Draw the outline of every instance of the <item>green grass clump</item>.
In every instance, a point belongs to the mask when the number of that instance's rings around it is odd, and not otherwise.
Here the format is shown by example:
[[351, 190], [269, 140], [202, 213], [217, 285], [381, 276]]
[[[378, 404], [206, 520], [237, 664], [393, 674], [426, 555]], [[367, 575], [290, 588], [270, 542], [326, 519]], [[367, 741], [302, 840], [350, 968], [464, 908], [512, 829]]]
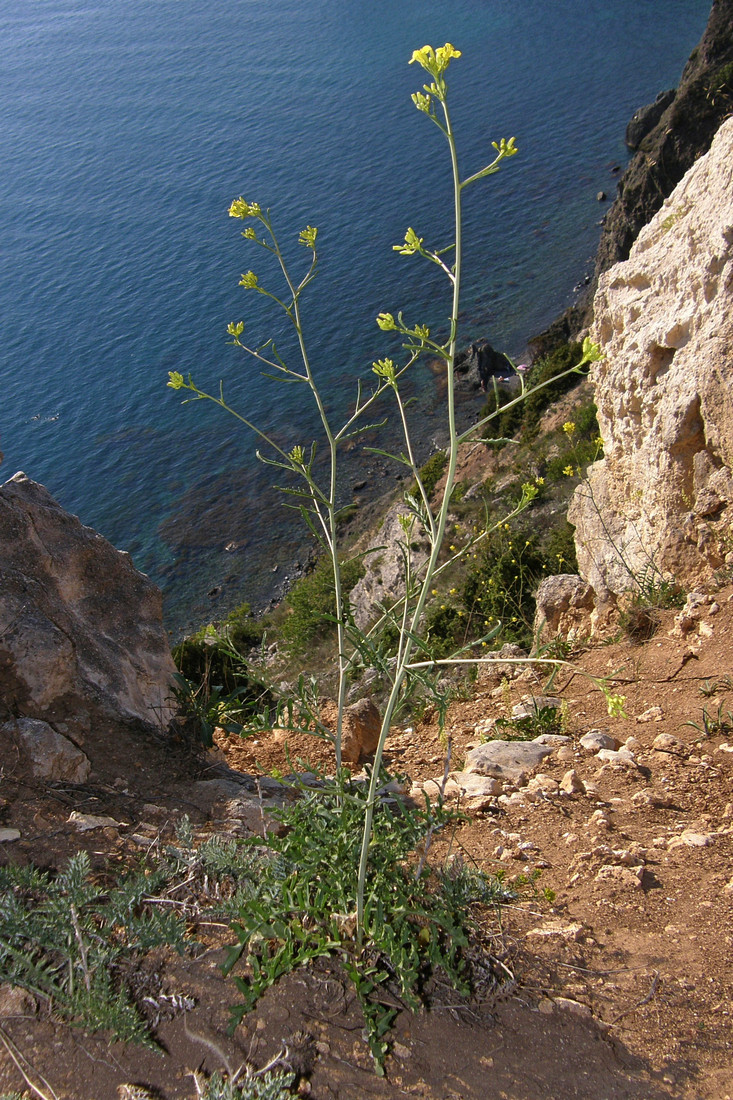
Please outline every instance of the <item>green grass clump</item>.
[[[525, 384], [529, 390], [541, 384], [542, 388], [529, 393], [525, 399], [502, 412], [488, 423], [484, 431], [484, 437], [487, 441], [500, 438], [512, 438], [519, 434], [525, 439], [532, 439], [536, 435], [543, 413], [558, 399], [579, 384], [580, 376], [574, 373], [559, 377], [579, 363], [583, 354], [582, 346], [577, 343], [562, 344], [546, 356], [536, 361], [526, 375]], [[510, 402], [517, 394], [513, 391], [499, 388], [500, 407]], [[487, 415], [494, 409], [494, 401], [490, 400], [481, 412], [481, 416]]]
[[186, 923], [176, 912], [149, 904], [147, 900], [166, 880], [166, 871], [130, 873], [111, 887], [100, 886], [93, 880], [88, 853], [78, 852], [55, 878], [32, 867], [0, 867], [0, 980], [26, 989], [50, 1004], [56, 1014], [91, 1031], [109, 1030], [113, 1038], [156, 1046], [122, 976], [131, 969], [122, 965], [159, 945], [171, 946], [182, 953], [186, 945]]
[[272, 698], [261, 678], [253, 669], [248, 658], [251, 649], [263, 640], [264, 625], [253, 618], [249, 605], [244, 603], [221, 623], [206, 626], [174, 647], [172, 655], [179, 672], [177, 694], [182, 715], [193, 722], [202, 744], [211, 746], [214, 729], [219, 726], [231, 732], [240, 732], [248, 716], [272, 705]]
[[[298, 654], [302, 653], [310, 643], [324, 638], [335, 631], [337, 609], [335, 602], [335, 592], [331, 560], [325, 557], [319, 560], [312, 572], [298, 580], [286, 597], [287, 616], [282, 625], [282, 636], [291, 651]], [[352, 559], [341, 563], [342, 590], [348, 594], [364, 574], [364, 566], [361, 560]]]
[[[420, 478], [428, 498], [431, 498], [448, 462], [448, 455], [443, 451], [437, 451], [432, 455], [420, 469]], [[417, 485], [414, 484], [412, 490], [414, 494], [417, 490]]]
[[304, 791], [299, 801], [276, 814], [288, 828], [285, 835], [250, 842], [270, 849], [270, 859], [262, 865], [251, 895], [242, 904], [232, 926], [239, 942], [231, 948], [223, 970], [230, 974], [241, 959], [247, 962], [247, 973], [234, 979], [242, 999], [231, 1015], [234, 1028], [263, 993], [283, 975], [317, 957], [330, 957], [339, 963], [354, 986], [364, 1013], [368, 1042], [379, 1073], [388, 1051], [388, 1032], [397, 1013], [393, 997], [384, 998], [385, 983], [393, 984], [403, 1002], [414, 1012], [426, 1001], [428, 982], [437, 971], [462, 993], [469, 992], [471, 973], [467, 958], [473, 935], [476, 904], [498, 904], [509, 895], [498, 880], [463, 870], [431, 869], [423, 857], [431, 835], [458, 820], [441, 806], [415, 809], [406, 804], [393, 808], [385, 802], [376, 807], [369, 850], [368, 890], [362, 932], [358, 933], [354, 907], [367, 790], [343, 775], [317, 789]]
[[686, 593], [674, 579], [665, 576], [650, 563], [639, 576], [633, 578], [635, 587], [621, 611], [619, 618], [619, 624], [621, 628], [633, 642], [641, 643], [654, 636], [661, 624], [661, 611], [683, 608], [686, 598]]

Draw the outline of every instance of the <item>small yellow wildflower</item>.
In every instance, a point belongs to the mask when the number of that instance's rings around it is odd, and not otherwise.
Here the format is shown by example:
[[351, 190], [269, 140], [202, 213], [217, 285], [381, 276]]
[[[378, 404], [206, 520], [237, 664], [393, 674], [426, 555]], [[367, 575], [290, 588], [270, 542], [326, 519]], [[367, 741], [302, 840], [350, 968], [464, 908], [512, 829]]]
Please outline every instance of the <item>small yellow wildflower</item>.
[[576, 429], [575, 423], [571, 421], [563, 423], [562, 429], [565, 434], [569, 436], [573, 435]]
[[574, 473], [574, 469], [573, 469], [572, 465], [568, 465], [563, 469], [563, 473], [565, 476], [572, 477]]

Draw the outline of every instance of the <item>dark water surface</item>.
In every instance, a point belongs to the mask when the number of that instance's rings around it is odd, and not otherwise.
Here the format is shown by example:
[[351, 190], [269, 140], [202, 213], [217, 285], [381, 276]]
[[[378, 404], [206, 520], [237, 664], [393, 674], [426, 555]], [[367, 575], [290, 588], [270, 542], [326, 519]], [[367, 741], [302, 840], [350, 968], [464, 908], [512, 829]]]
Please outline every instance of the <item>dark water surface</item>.
[[[371, 0], [216, 0], [5, 0], [0, 11], [0, 208], [4, 242], [0, 284], [2, 406], [0, 416], [5, 477], [22, 468], [164, 585], [169, 627], [176, 630], [220, 607], [206, 592], [224, 585], [220, 600], [261, 600], [307, 546], [256, 460], [254, 439], [213, 407], [185, 406], [165, 384], [168, 370], [191, 371], [200, 386], [215, 388], [224, 376], [231, 401], [289, 445], [308, 442], [316, 422], [299, 389], [271, 384], [226, 341], [226, 323], [245, 318], [255, 343], [277, 333], [277, 315], [237, 286], [240, 273], [263, 265], [226, 211], [238, 194], [270, 207], [285, 239], [308, 223], [319, 226], [321, 272], [304, 305], [312, 354], [333, 411], [343, 413], [372, 360], [388, 352], [373, 317], [384, 309], [442, 328], [449, 301], [438, 271], [391, 252], [409, 224], [434, 240], [452, 216], [448, 164], [439, 133], [411, 105], [422, 74], [406, 64], [414, 47], [451, 40], [464, 54], [450, 69], [451, 101], [465, 176], [491, 159], [491, 140], [515, 134], [520, 152], [499, 175], [467, 193], [462, 343], [484, 336], [511, 354], [569, 303], [598, 243], [599, 191], [614, 192], [613, 166], [627, 162], [622, 136], [630, 113], [676, 81], [708, 18], [708, 0], [441, 0]], [[415, 378], [416, 434], [440, 439], [434, 376], [426, 369]], [[368, 459], [362, 476], [387, 488], [382, 467]], [[346, 470], [346, 493], [362, 466]]]

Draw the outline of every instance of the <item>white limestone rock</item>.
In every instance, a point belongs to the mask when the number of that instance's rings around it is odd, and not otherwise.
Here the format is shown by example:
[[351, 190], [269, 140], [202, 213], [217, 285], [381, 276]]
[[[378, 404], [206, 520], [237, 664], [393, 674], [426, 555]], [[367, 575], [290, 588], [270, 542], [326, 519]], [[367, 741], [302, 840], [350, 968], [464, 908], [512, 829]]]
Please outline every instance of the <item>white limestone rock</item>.
[[639, 236], [628, 259], [602, 275], [595, 299], [593, 336], [606, 356], [591, 369], [605, 458], [590, 468], [588, 481], [577, 488], [567, 517], [574, 525], [580, 576], [596, 591], [596, 619], [641, 577], [672, 575], [688, 589], [723, 563], [722, 534], [730, 525], [733, 512], [733, 392], [729, 384], [733, 365], [733, 118], [723, 123], [708, 153], [699, 159]]
[[544, 759], [552, 753], [554, 747], [531, 742], [511, 742], [496, 740], [471, 750], [466, 754], [465, 771], [521, 784], [525, 783], [528, 776]]

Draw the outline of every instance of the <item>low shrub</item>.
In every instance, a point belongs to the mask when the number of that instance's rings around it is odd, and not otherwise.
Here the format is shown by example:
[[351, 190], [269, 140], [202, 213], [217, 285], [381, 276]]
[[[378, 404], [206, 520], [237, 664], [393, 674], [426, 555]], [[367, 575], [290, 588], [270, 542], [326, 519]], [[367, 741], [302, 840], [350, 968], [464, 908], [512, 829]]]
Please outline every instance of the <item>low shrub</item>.
[[[309, 643], [325, 638], [335, 630], [336, 615], [335, 590], [331, 560], [326, 557], [319, 560], [312, 572], [298, 580], [286, 596], [287, 615], [282, 626], [282, 636], [292, 652], [298, 654], [303, 652]], [[364, 566], [361, 560], [352, 559], [341, 562], [342, 590], [346, 596], [364, 574]]]

